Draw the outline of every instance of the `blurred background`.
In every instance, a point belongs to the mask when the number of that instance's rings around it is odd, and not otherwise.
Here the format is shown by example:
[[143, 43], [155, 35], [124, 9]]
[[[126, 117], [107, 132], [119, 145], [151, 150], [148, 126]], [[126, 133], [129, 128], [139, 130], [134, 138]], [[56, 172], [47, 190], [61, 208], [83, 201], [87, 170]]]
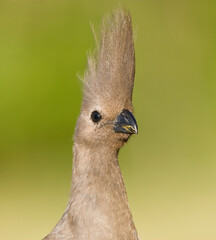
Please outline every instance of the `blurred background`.
[[82, 0], [78, 1], [72, 0], [0, 0], [0, 238], [4, 240], [36, 240], [41, 239], [50, 232], [61, 216], [67, 204], [70, 186], [72, 165], [72, 137], [81, 102], [81, 83], [77, 78], [77, 74], [83, 75], [86, 64], [86, 56], [89, 51], [93, 51], [95, 45], [89, 22], [93, 23], [98, 31], [103, 16], [121, 4], [130, 10], [136, 35], [136, 72], [134, 98], [135, 115], [139, 125], [139, 135], [134, 137], [120, 152], [120, 162], [134, 219], [141, 239], [150, 240], [216, 240], [216, 1], [186, 0], [177, 1], [165, 0], [160, 1], [144, 0], [93, 1]]

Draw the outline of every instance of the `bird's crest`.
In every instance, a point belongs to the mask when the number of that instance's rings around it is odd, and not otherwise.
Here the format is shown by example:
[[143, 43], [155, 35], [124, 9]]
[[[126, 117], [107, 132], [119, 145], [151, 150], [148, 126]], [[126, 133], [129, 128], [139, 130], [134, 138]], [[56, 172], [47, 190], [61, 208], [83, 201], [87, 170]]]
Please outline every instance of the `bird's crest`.
[[88, 56], [88, 67], [85, 73], [84, 80], [84, 101], [86, 102], [93, 101], [93, 98], [99, 98], [100, 101], [107, 101], [111, 102], [116, 101], [132, 104], [132, 94], [134, 82], [135, 66], [135, 59], [132, 24], [131, 17], [128, 11], [120, 8], [104, 19], [101, 29], [101, 36], [99, 45], [97, 50], [95, 56]]

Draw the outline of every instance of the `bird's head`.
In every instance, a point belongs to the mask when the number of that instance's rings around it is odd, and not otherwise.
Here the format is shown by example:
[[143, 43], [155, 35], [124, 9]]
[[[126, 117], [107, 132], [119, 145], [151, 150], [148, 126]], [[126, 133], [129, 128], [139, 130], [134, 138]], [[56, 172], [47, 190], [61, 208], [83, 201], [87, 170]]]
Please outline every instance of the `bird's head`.
[[119, 9], [105, 20], [104, 21], [101, 33], [101, 41], [95, 57], [88, 57], [88, 68], [85, 74], [84, 81], [84, 94], [81, 112], [77, 123], [75, 135], [75, 141], [92, 146], [102, 145], [112, 147], [118, 150], [128, 139], [130, 135], [139, 133], [136, 121], [133, 115], [132, 98], [135, 70], [134, 44], [133, 39], [133, 34], [130, 14], [126, 10]]

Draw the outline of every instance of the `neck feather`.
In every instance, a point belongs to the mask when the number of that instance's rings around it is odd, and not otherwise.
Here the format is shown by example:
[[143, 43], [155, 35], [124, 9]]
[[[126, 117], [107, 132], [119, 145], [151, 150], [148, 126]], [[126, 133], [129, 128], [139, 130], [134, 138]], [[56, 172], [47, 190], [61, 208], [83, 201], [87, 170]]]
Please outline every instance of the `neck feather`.
[[99, 148], [89, 148], [84, 145], [74, 143], [74, 153], [72, 183], [70, 206], [68, 210], [69, 218], [72, 224], [72, 231], [74, 235], [74, 239], [104, 239], [131, 239], [129, 240], [138, 239], [129, 208], [125, 185], [123, 180], [118, 162], [118, 151], [110, 151], [107, 147]]

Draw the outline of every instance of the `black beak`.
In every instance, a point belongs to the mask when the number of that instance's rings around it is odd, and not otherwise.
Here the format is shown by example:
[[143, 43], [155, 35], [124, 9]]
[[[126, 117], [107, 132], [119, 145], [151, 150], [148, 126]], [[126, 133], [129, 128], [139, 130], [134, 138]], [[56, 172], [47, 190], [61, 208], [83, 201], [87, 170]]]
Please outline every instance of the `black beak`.
[[114, 126], [114, 131], [117, 133], [137, 134], [138, 134], [138, 127], [136, 121], [136, 120], [131, 112], [125, 109], [121, 112], [121, 113], [116, 119]]

